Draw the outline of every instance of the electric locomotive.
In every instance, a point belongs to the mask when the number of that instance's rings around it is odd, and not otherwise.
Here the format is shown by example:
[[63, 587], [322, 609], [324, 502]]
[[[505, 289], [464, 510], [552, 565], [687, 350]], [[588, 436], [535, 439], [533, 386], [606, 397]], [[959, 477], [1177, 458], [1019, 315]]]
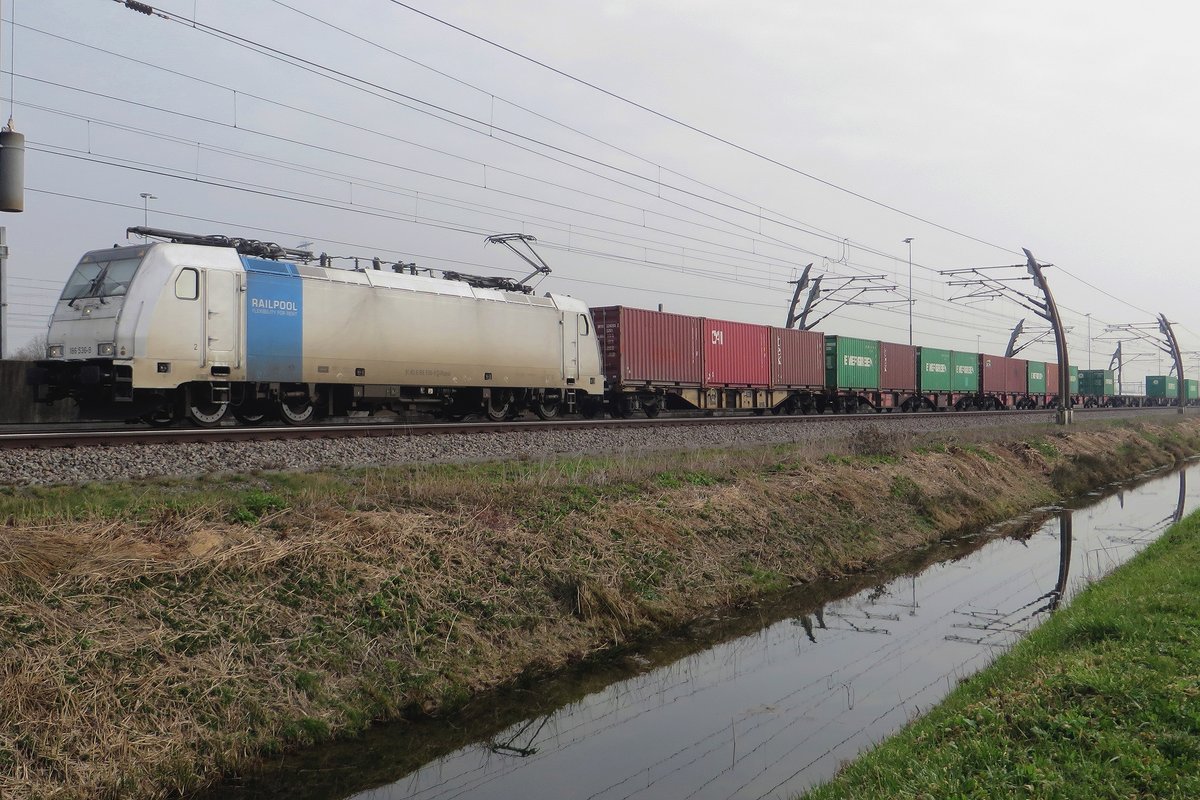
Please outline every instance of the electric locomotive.
[[[416, 274], [415, 265], [384, 265], [376, 258], [371, 269], [333, 269], [326, 257], [252, 240], [189, 234], [138, 227], [128, 233], [167, 240], [86, 252], [67, 283], [49, 324], [47, 355], [28, 375], [41, 401], [76, 399], [84, 416], [145, 420], [163, 426], [185, 419], [200, 426], [218, 425], [228, 414], [249, 425], [275, 415], [291, 425], [358, 412], [425, 410], [449, 419], [478, 413], [496, 421], [511, 418], [527, 409], [546, 419], [564, 412], [599, 413], [605, 386], [596, 334], [587, 304], [555, 293], [538, 298], [524, 282], [448, 273], [442, 278]], [[531, 236], [512, 234], [489, 238], [508, 246], [544, 273], [549, 271], [512, 246], [531, 243]]]

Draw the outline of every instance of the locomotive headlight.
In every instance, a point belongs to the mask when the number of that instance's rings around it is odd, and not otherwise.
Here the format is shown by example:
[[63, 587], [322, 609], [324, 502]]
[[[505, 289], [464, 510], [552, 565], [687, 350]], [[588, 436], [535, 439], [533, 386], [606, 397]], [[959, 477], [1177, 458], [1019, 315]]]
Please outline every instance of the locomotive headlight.
[[115, 355], [115, 345], [112, 343], [97, 343], [97, 354], [100, 356], [111, 356]]
[[64, 354], [64, 345], [50, 345], [47, 350], [47, 358], [62, 358]]

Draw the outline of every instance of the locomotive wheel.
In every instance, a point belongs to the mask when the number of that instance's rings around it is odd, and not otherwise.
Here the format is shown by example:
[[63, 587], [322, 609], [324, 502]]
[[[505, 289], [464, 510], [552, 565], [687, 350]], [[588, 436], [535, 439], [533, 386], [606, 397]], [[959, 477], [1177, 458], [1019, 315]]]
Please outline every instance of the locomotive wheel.
[[152, 426], [158, 428], [164, 428], [169, 427], [179, 421], [180, 417], [177, 409], [171, 404], [165, 404], [142, 417], [143, 421]]
[[488, 419], [493, 422], [502, 422], [511, 418], [510, 414], [512, 405], [512, 401], [511, 394], [506, 392], [495, 392], [491, 396], [486, 405], [485, 413]]
[[229, 402], [220, 402], [189, 400], [186, 411], [187, 418], [193, 423], [201, 427], [215, 427], [224, 419], [229, 410]]
[[279, 403], [279, 411], [280, 417], [285, 423], [298, 426], [309, 424], [315, 417], [315, 407], [308, 398], [293, 400], [281, 399]]
[[531, 409], [538, 418], [544, 420], [552, 420], [559, 416], [561, 409], [561, 404], [559, 400], [555, 399], [546, 401], [540, 399], [534, 401], [531, 405]]
[[586, 419], [594, 419], [603, 415], [603, 405], [602, 400], [589, 397], [581, 400], [579, 404], [579, 413]]
[[232, 413], [236, 420], [245, 425], [252, 426], [260, 424], [266, 419], [267, 413], [258, 406], [250, 407], [238, 407], [234, 409]]

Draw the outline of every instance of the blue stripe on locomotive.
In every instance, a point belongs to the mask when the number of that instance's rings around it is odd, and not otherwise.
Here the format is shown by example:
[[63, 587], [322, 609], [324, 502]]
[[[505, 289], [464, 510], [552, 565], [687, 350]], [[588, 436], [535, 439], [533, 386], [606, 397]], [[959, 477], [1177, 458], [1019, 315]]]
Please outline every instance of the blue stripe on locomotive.
[[247, 381], [299, 382], [302, 377], [303, 333], [303, 294], [302, 281], [293, 264], [248, 257], [241, 257], [247, 274], [246, 311], [246, 359]]

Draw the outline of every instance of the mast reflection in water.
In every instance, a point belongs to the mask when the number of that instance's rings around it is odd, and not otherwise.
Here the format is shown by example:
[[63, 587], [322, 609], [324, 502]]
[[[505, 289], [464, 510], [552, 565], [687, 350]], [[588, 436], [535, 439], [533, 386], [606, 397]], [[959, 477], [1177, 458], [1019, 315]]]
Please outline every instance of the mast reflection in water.
[[475, 712], [471, 720], [381, 727], [356, 740], [287, 757], [278, 767], [247, 776], [209, 796], [444, 800], [472, 798], [577, 798], [584, 800], [789, 797], [833, 775], [838, 766], [940, 700], [959, 679], [978, 670], [1087, 583], [1130, 557], [1198, 503], [1181, 471], [1072, 509], [1053, 509], [923, 556], [928, 563], [898, 566], [903, 574], [889, 580], [876, 576], [808, 588], [776, 604], [709, 626], [713, 638], [702, 644], [694, 634], [569, 680], [550, 682]]

